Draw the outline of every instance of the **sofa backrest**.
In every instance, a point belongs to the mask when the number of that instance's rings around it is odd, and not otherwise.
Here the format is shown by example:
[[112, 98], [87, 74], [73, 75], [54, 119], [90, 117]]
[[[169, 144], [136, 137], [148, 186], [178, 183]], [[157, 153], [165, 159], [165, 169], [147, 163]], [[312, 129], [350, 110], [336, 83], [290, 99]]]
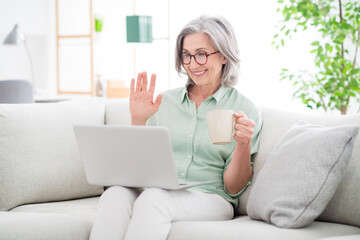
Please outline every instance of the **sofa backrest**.
[[108, 125], [131, 125], [131, 120], [129, 107], [129, 103], [128, 99], [120, 99], [112, 100], [108, 99], [106, 102], [105, 111], [105, 124]]
[[[290, 127], [301, 120], [314, 124], [318, 124], [326, 126], [338, 126], [351, 124], [360, 125], [360, 114], [343, 116], [337, 115], [328, 115], [300, 113], [268, 108], [262, 108], [263, 126], [260, 137], [259, 150], [254, 160], [254, 177], [253, 182], [256, 182], [256, 177], [279, 140]], [[360, 226], [360, 150], [360, 137], [357, 137], [354, 148], [352, 157], [348, 166], [345, 176], [338, 187], [337, 191], [323, 212], [318, 219], [321, 220]], [[246, 214], [246, 205], [252, 186], [249, 186], [247, 190], [240, 196], [238, 214]]]
[[100, 195], [103, 191], [103, 187], [89, 185], [86, 180], [84, 169], [78, 150], [73, 129], [73, 125], [92, 124], [104, 124], [105, 103], [102, 99], [90, 98], [58, 103], [24, 104], [0, 104], [0, 210], [8, 210], [22, 204], [63, 200]]

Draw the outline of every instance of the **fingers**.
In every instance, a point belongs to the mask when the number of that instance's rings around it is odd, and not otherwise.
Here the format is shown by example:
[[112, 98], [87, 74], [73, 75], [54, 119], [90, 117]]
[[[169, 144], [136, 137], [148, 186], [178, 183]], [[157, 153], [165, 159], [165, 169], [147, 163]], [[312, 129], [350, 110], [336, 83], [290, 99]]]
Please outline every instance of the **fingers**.
[[235, 124], [240, 125], [246, 126], [248, 127], [252, 127], [252, 129], [255, 125], [255, 122], [253, 120], [246, 118], [238, 118], [237, 120], [236, 118]]
[[161, 94], [159, 94], [156, 99], [154, 104], [158, 106], [160, 106], [162, 98], [163, 95]]
[[254, 129], [251, 127], [246, 126], [238, 124], [236, 125], [235, 126], [236, 134], [239, 135], [243, 134], [244, 135], [252, 135], [254, 133]]
[[233, 116], [237, 118], [243, 118], [241, 117], [246, 118], [247, 118], [247, 115], [241, 111], [239, 111], [233, 114]]
[[135, 78], [131, 79], [130, 88], [130, 96], [132, 96], [134, 94], [135, 90], [135, 79], [133, 79]]
[[141, 86], [142, 80], [142, 73], [138, 73], [136, 85], [136, 90], [137, 92], [142, 90], [142, 84]]
[[255, 125], [255, 122], [251, 119], [248, 118], [247, 115], [240, 111], [232, 115], [236, 118], [235, 123], [238, 124], [247, 126], [252, 127], [256, 126]]
[[[147, 86], [148, 82], [147, 77], [147, 72], [143, 71], [145, 72], [138, 73], [136, 84], [136, 91], [134, 86], [133, 88], [132, 85], [130, 87], [130, 92], [135, 92], [147, 91]], [[155, 89], [156, 79], [156, 75], [152, 73], [151, 78], [149, 90], [152, 93], [154, 93]], [[131, 84], [133, 84], [135, 85], [135, 83], [133, 83], [134, 79], [132, 79]]]
[[250, 143], [253, 135], [253, 128], [250, 128], [242, 126], [240, 128], [236, 129], [234, 136], [234, 138], [237, 142], [242, 143]]
[[149, 92], [151, 92], [153, 94], [155, 90], [156, 80], [156, 75], [154, 74], [152, 74], [150, 83]]
[[241, 142], [250, 142], [253, 134], [254, 132], [255, 122], [251, 119], [248, 118], [247, 115], [240, 111], [238, 112], [233, 114], [233, 115], [236, 119], [235, 118], [235, 123], [234, 127], [236, 132], [235, 133], [234, 137], [236, 141]]
[[142, 74], [142, 83], [141, 87], [142, 85], [142, 90], [145, 90], [146, 92], [147, 88], [147, 73], [144, 71]]

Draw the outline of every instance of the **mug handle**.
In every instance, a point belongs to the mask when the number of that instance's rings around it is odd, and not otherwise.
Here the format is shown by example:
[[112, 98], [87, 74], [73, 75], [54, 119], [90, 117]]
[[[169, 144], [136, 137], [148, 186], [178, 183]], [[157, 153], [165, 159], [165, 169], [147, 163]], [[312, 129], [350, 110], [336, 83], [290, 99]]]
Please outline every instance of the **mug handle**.
[[236, 118], [233, 116], [232, 115], [233, 129], [232, 137], [234, 137], [236, 133], [234, 126], [235, 126], [235, 122]]

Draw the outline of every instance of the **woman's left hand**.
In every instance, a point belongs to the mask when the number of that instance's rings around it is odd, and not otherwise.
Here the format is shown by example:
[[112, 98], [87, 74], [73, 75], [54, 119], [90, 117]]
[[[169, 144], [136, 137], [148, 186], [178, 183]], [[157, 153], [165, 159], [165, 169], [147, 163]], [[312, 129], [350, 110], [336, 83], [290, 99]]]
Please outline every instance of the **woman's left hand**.
[[248, 118], [243, 112], [240, 111], [232, 115], [235, 117], [235, 127], [234, 125], [235, 131], [234, 138], [237, 142], [242, 144], [246, 143], [247, 144], [251, 143], [251, 140], [253, 135], [255, 124], [253, 120]]

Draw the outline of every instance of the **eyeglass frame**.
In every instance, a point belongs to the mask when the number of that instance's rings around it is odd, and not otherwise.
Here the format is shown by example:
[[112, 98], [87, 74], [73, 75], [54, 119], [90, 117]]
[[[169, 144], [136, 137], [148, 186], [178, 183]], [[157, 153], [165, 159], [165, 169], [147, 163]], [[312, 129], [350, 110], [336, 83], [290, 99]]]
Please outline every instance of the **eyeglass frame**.
[[191, 62], [192, 58], [194, 58], [195, 62], [200, 65], [205, 65], [207, 63], [209, 55], [210, 56], [218, 53], [221, 51], [217, 51], [209, 54], [205, 54], [206, 58], [206, 59], [205, 63], [202, 64], [197, 61], [195, 55], [199, 54], [199, 52], [195, 54], [191, 55], [192, 54], [185, 53], [188, 54], [190, 56], [190, 60], [189, 63], [184, 63], [183, 58], [183, 54], [186, 52], [182, 52], [180, 56], [181, 58], [181, 60], [184, 65], [188, 65], [192, 63]]

